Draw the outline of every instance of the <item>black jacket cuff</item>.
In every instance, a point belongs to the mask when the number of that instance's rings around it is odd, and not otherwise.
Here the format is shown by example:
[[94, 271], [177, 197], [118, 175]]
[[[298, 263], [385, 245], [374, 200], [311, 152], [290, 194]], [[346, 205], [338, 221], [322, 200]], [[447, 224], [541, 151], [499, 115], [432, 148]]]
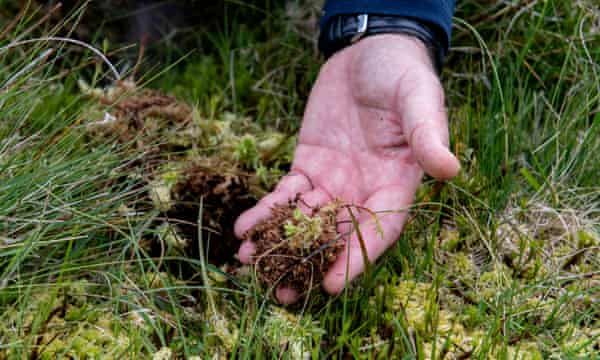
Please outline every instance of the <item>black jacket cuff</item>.
[[321, 22], [321, 35], [331, 32], [331, 23], [335, 21], [341, 15], [355, 15], [364, 14], [406, 18], [411, 19], [420, 24], [431, 32], [434, 42], [438, 44], [443, 59], [447, 52], [450, 44], [452, 20], [455, 4], [455, 0], [328, 0], [325, 5], [324, 12]]

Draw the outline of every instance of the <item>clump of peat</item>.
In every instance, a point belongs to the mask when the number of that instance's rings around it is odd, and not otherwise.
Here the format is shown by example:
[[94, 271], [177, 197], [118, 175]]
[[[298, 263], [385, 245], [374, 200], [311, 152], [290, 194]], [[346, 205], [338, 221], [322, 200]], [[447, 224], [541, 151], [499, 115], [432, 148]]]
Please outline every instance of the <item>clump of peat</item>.
[[337, 215], [341, 204], [337, 201], [321, 208], [314, 208], [309, 216], [305, 214], [297, 207], [298, 199], [283, 205], [277, 205], [273, 207], [271, 217], [256, 226], [245, 234], [244, 240], [250, 240], [256, 244], [257, 250], [254, 258], [257, 276], [260, 282], [268, 287], [274, 285], [295, 288], [300, 294], [304, 294], [314, 286], [319, 285], [331, 264], [335, 261], [344, 244], [337, 233]]

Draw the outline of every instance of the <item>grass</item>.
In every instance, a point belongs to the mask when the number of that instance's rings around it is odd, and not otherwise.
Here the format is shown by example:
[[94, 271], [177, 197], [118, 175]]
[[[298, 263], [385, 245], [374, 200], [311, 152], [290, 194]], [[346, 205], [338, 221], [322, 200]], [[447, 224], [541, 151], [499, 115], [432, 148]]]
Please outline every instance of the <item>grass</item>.
[[[39, 42], [0, 53], [0, 359], [74, 357], [106, 358], [171, 357], [304, 358], [343, 357], [424, 359], [493, 358], [503, 359], [594, 358], [600, 351], [600, 255], [600, 133], [600, 9], [591, 1], [459, 1], [451, 54], [443, 76], [450, 111], [452, 144], [464, 167], [459, 177], [444, 185], [427, 178], [420, 190], [410, 223], [399, 241], [356, 285], [335, 299], [315, 292], [307, 303], [288, 311], [274, 305], [248, 274], [230, 280], [218, 268], [179, 253], [170, 257], [188, 265], [204, 282], [179, 277], [143, 246], [158, 212], [150, 209], [140, 216], [127, 215], [123, 208], [136, 202], [146, 189], [126, 165], [142, 158], [144, 153], [129, 146], [90, 138], [85, 126], [95, 105], [76, 86], [81, 77], [95, 85], [111, 83], [108, 72], [92, 55], [60, 43]], [[166, 91], [191, 104], [202, 118], [210, 120], [250, 118], [264, 128], [291, 134], [299, 127], [304, 102], [321, 61], [304, 29], [313, 25], [309, 11], [265, 3], [257, 5], [267, 11], [259, 26], [248, 19], [248, 9], [227, 12], [221, 31], [201, 30], [186, 36], [199, 47], [182, 61], [138, 74], [141, 82]], [[0, 41], [1, 47], [25, 34], [40, 16], [33, 7]], [[109, 53], [118, 48], [97, 34], [97, 44]], [[175, 60], [184, 50], [169, 45], [166, 60]], [[46, 24], [39, 36], [59, 34], [59, 29]], [[69, 30], [80, 16], [75, 12], [61, 27]], [[123, 69], [127, 61], [124, 55], [118, 67]], [[54, 53], [39, 57], [52, 47]], [[110, 57], [120, 59], [120, 51]]]

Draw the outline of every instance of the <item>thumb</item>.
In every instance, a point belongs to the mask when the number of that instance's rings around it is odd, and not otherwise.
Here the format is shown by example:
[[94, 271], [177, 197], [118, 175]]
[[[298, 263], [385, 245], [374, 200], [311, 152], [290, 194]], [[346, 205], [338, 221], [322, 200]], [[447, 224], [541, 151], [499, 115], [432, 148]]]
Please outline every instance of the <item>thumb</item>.
[[404, 133], [416, 159], [426, 173], [435, 178], [442, 180], [454, 177], [460, 169], [459, 161], [449, 150], [447, 113], [445, 109], [443, 89], [437, 76], [429, 69], [425, 68], [420, 70], [416, 69], [405, 76], [398, 87], [396, 99], [396, 110], [402, 120]]

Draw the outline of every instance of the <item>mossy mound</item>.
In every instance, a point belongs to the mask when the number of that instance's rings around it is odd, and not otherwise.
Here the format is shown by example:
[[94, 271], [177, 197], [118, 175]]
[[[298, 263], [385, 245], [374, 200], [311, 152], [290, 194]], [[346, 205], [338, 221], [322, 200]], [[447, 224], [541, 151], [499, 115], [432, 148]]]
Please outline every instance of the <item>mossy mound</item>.
[[[240, 243], [233, 233], [234, 220], [245, 210], [252, 207], [261, 196], [269, 192], [288, 168], [292, 158], [293, 138], [273, 130], [262, 128], [245, 117], [227, 113], [218, 119], [206, 119], [193, 107], [159, 91], [148, 89], [139, 89], [133, 81], [125, 80], [107, 88], [92, 88], [80, 81], [81, 90], [95, 101], [88, 112], [87, 130], [91, 140], [104, 143], [112, 141], [129, 150], [142, 154], [139, 160], [130, 164], [131, 172], [145, 189], [135, 202], [123, 205], [124, 213], [140, 216], [156, 210], [160, 214], [150, 227], [157, 235], [143, 242], [156, 256], [170, 255], [199, 258], [198, 240], [202, 238], [209, 262], [216, 265], [237, 262], [234, 258]], [[198, 225], [201, 221], [202, 229], [199, 234]]]

